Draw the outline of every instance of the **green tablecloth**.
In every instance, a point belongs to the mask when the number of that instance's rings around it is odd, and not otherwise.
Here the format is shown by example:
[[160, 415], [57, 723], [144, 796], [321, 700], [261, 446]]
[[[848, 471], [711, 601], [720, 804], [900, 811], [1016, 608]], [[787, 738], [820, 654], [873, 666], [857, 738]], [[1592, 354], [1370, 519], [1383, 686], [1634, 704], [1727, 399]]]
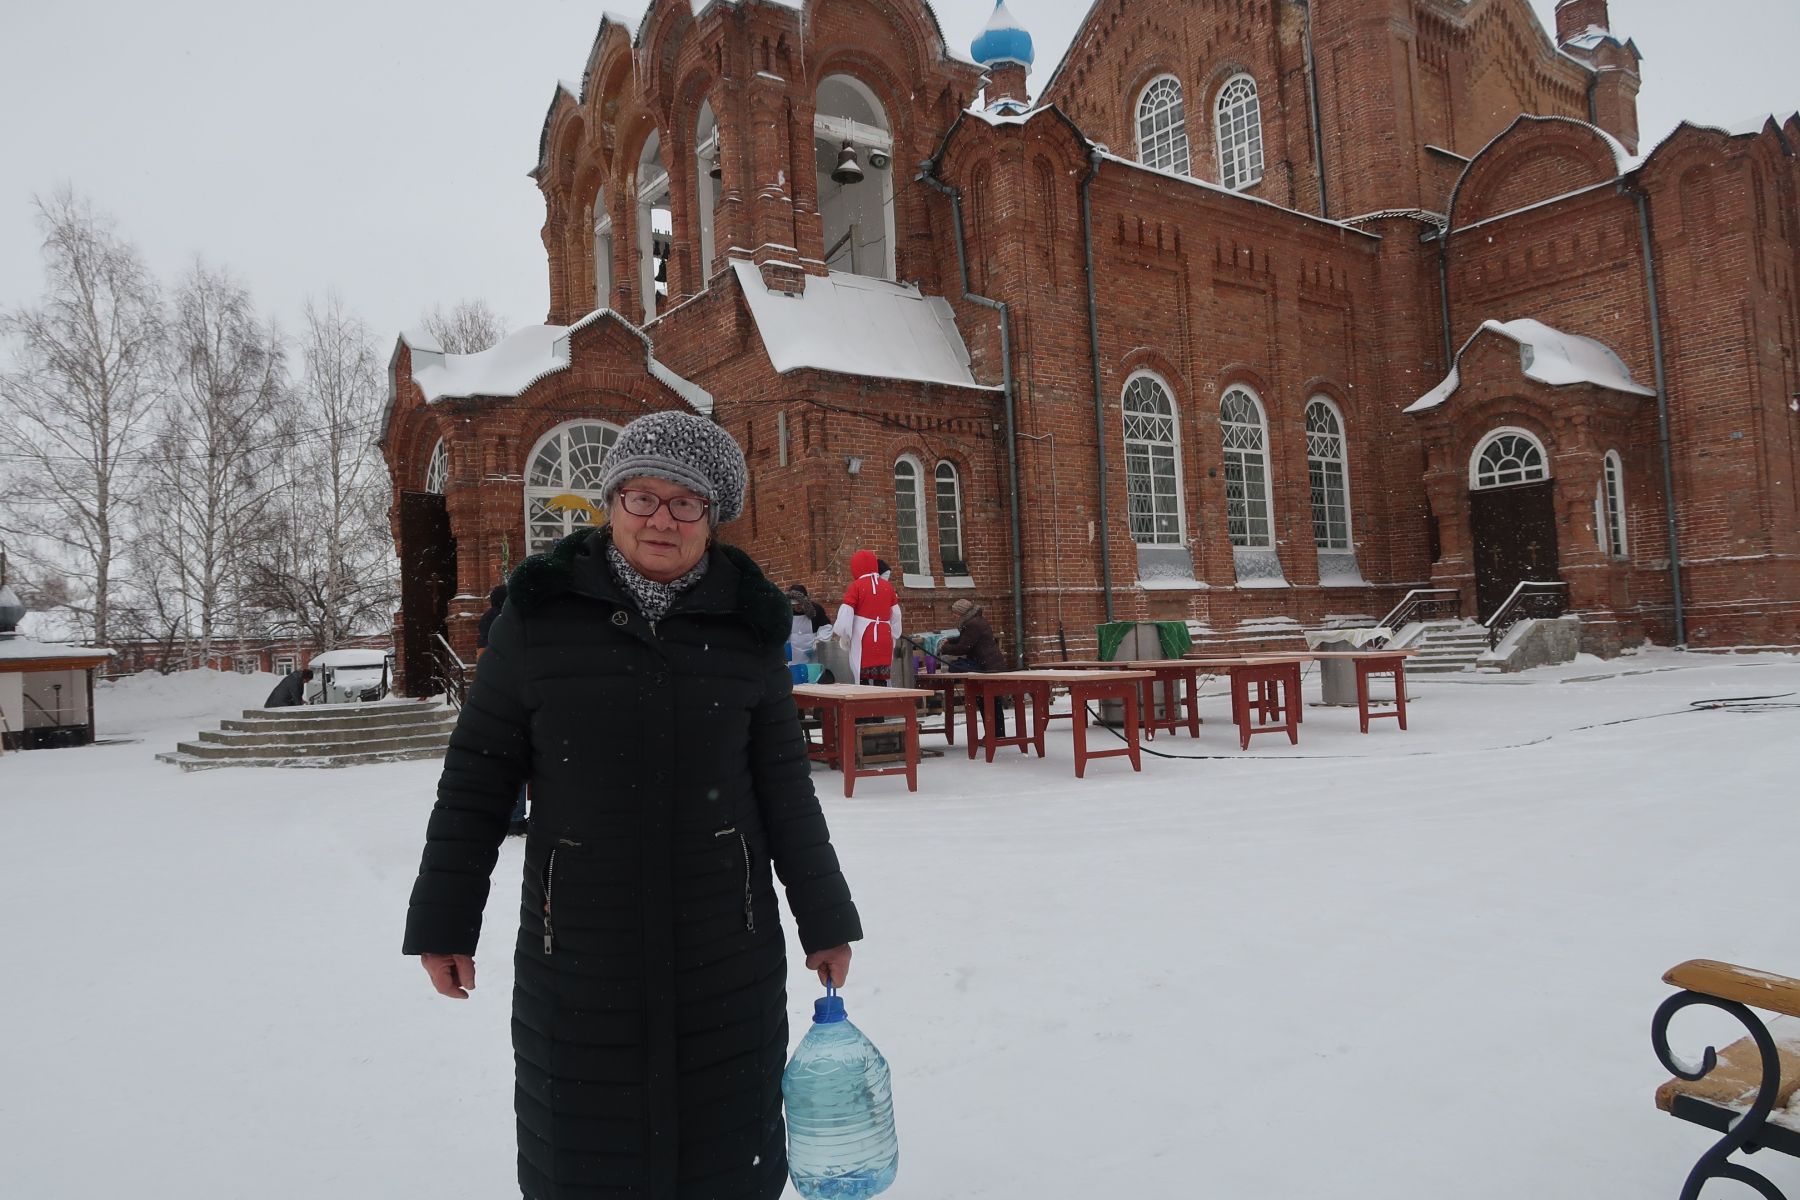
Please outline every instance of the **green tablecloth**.
[[1096, 626], [1098, 641], [1098, 656], [1101, 661], [1113, 661], [1127, 633], [1138, 625], [1150, 624], [1155, 625], [1163, 659], [1181, 659], [1192, 646], [1192, 640], [1185, 621], [1164, 621], [1150, 622], [1116, 621]]

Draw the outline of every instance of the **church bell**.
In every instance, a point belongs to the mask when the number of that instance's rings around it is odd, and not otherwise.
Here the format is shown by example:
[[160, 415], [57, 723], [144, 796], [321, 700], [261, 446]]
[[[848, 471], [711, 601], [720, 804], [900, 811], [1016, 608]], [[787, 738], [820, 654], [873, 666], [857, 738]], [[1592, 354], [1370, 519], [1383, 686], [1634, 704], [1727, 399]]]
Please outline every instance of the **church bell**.
[[845, 140], [840, 151], [837, 163], [830, 176], [834, 182], [845, 185], [861, 182], [864, 177], [864, 173], [857, 160], [855, 149], [850, 140]]

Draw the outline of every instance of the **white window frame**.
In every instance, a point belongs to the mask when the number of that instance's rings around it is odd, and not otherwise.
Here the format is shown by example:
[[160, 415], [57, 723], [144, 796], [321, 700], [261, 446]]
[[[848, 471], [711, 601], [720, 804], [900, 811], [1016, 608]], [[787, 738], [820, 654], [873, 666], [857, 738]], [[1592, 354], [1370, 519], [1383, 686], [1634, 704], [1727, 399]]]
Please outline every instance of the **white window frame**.
[[719, 130], [709, 102], [703, 100], [696, 121], [694, 145], [698, 148], [696, 154], [695, 185], [696, 216], [700, 234], [700, 271], [699, 290], [704, 290], [709, 285], [715, 249], [714, 234], [714, 215], [719, 181], [713, 179], [710, 172], [714, 159], [720, 151]]
[[[1185, 545], [1186, 531], [1179, 412], [1173, 389], [1161, 375], [1148, 370], [1135, 372], [1127, 379], [1120, 402], [1127, 488], [1126, 518], [1134, 544], [1149, 546]], [[1158, 492], [1156, 463], [1161, 458], [1170, 467], [1165, 477], [1172, 480], [1172, 492]], [[1145, 402], [1145, 385], [1154, 388], [1168, 411], [1158, 412]], [[1133, 471], [1134, 456], [1149, 469]], [[1145, 427], [1150, 422], [1167, 425], [1154, 430]], [[1149, 528], [1140, 528], [1145, 517]], [[1172, 517], [1173, 528], [1164, 527]], [[1134, 500], [1139, 502], [1139, 510], [1134, 510]]]
[[274, 660], [274, 673], [285, 676], [297, 669], [298, 665], [297, 655], [277, 655]]
[[1140, 91], [1133, 109], [1139, 161], [1146, 166], [1183, 175], [1191, 175], [1191, 158], [1185, 122], [1184, 92], [1180, 81], [1173, 74], [1165, 74], [1148, 81]]
[[602, 188], [597, 195], [595, 203], [595, 217], [593, 227], [593, 255], [595, 275], [595, 304], [598, 309], [613, 309], [613, 259], [614, 249], [612, 216], [605, 206], [606, 189]]
[[[906, 585], [913, 587], [931, 587], [933, 577], [930, 571], [930, 545], [923, 482], [924, 472], [921, 460], [909, 453], [895, 458], [891, 474], [896, 508], [896, 567]], [[903, 505], [911, 510], [913, 529], [912, 557], [909, 561]], [[902, 496], [901, 467], [909, 468], [912, 474], [910, 502]]]
[[[844, 187], [879, 189], [883, 244], [881, 254], [873, 259], [860, 247], [854, 230], [835, 261], [841, 265], [827, 268], [873, 278], [896, 280], [896, 222], [894, 142], [892, 120], [875, 91], [860, 78], [840, 71], [823, 77], [815, 90], [814, 153], [818, 157], [822, 143], [825, 157], [834, 163], [844, 141], [851, 141], [865, 174], [860, 184], [840, 185], [831, 180], [828, 169], [817, 171], [818, 214], [823, 228], [828, 205], [835, 205]], [[828, 87], [849, 89], [864, 103], [875, 120], [873, 125], [845, 114], [828, 111], [830, 100], [820, 101], [819, 97]], [[868, 161], [869, 152], [877, 150], [889, 158], [889, 166], [876, 168]]]
[[1233, 190], [1244, 190], [1260, 182], [1264, 175], [1265, 164], [1260, 113], [1259, 89], [1254, 78], [1248, 73], [1239, 73], [1226, 80], [1221, 86], [1214, 104], [1221, 185]]
[[[1542, 442], [1530, 431], [1522, 428], [1503, 426], [1491, 430], [1479, 440], [1470, 455], [1468, 477], [1471, 490], [1482, 490], [1544, 481], [1550, 478], [1549, 457]], [[1538, 474], [1531, 474], [1532, 468], [1525, 458], [1515, 458], [1520, 464], [1516, 471], [1495, 472], [1492, 479], [1484, 481], [1481, 466], [1483, 457], [1489, 449], [1502, 439], [1507, 437], [1523, 439], [1536, 454]], [[1518, 478], [1501, 478], [1501, 474], [1516, 474]]]
[[423, 491], [435, 494], [444, 494], [448, 475], [448, 458], [446, 440], [440, 437], [434, 446], [428, 461], [424, 476]]
[[[557, 540], [594, 521], [581, 519], [580, 511], [560, 510], [534, 511], [534, 504], [541, 505], [561, 495], [571, 494], [585, 500], [604, 516], [604, 501], [597, 486], [600, 460], [589, 464], [585, 460], [572, 469], [570, 461], [570, 434], [577, 428], [595, 427], [601, 430], [603, 444], [608, 450], [620, 432], [620, 426], [606, 421], [581, 419], [563, 423], [546, 432], [533, 446], [524, 463], [524, 523], [527, 554], [545, 550]], [[538, 482], [539, 457], [547, 451], [553, 453], [549, 465], [556, 473], [551, 482]], [[582, 449], [594, 443], [584, 437], [578, 444]], [[554, 522], [559, 530], [552, 537], [548, 528]]]
[[639, 259], [639, 278], [644, 324], [656, 319], [660, 300], [666, 295], [673, 280], [665, 281], [661, 294], [657, 291], [655, 245], [655, 213], [669, 212], [671, 227], [667, 235], [670, 247], [669, 258], [673, 258], [673, 200], [670, 177], [663, 159], [660, 131], [653, 130], [645, 142], [635, 175], [637, 190], [637, 235]]
[[[941, 459], [934, 468], [933, 510], [938, 538], [938, 559], [947, 580], [968, 578], [966, 547], [964, 543], [960, 475], [954, 463]], [[965, 568], [960, 572], [952, 572], [950, 564], [953, 559]], [[946, 483], [948, 487], [948, 507], [946, 507]]]
[[260, 672], [260, 665], [259, 658], [254, 655], [241, 655], [233, 658], [233, 671], [243, 676]]
[[1605, 546], [1611, 556], [1617, 558], [1629, 557], [1622, 458], [1617, 451], [1609, 450], [1604, 457], [1601, 483], [1604, 502], [1603, 512], [1605, 517]]
[[[1220, 400], [1220, 422], [1226, 492], [1227, 530], [1232, 546], [1237, 549], [1274, 550], [1275, 519], [1269, 448], [1269, 429], [1266, 410], [1257, 393], [1247, 385], [1237, 384], [1226, 389]], [[1259, 534], [1253, 530], [1251, 466], [1257, 469], [1263, 528]], [[1235, 399], [1247, 401], [1255, 419], [1253, 423], [1226, 418], [1226, 406]], [[1233, 501], [1234, 469], [1237, 498]]]
[[[1320, 394], [1309, 400], [1305, 413], [1309, 498], [1311, 503], [1315, 544], [1320, 551], [1348, 552], [1354, 549], [1350, 504], [1349, 469], [1344, 419], [1338, 405], [1328, 396]], [[1320, 497], [1330, 486], [1329, 467], [1337, 467], [1338, 505], [1341, 509], [1342, 540], [1330, 538], [1332, 500], [1328, 493], [1324, 495], [1326, 536], [1320, 538]], [[1312, 418], [1315, 408], [1323, 409], [1335, 428], [1328, 432], [1314, 430]]]

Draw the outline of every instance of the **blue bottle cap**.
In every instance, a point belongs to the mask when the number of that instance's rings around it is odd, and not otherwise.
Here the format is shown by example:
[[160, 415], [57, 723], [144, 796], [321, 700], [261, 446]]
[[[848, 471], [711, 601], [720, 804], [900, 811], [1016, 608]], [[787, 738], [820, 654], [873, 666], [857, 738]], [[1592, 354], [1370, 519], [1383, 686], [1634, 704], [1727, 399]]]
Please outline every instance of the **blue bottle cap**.
[[833, 1023], [843, 1021], [847, 1019], [844, 1003], [836, 993], [835, 987], [828, 985], [827, 996], [815, 1000], [813, 1023]]

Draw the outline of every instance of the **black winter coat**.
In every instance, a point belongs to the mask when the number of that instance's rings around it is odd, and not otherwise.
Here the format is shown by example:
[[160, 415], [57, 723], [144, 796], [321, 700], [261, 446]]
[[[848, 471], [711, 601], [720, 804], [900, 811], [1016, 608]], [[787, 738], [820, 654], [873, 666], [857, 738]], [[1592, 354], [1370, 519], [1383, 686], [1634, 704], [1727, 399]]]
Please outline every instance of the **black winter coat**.
[[984, 616], [977, 609], [960, 623], [956, 637], [945, 639], [939, 646], [939, 657], [969, 658], [978, 672], [997, 672], [1006, 670], [1006, 663], [996, 638]]
[[791, 624], [788, 601], [739, 550], [713, 548], [707, 573], [654, 628], [637, 611], [606, 567], [604, 530], [582, 530], [520, 565], [450, 742], [408, 915], [404, 952], [474, 953], [490, 876], [521, 778], [531, 777], [533, 815], [526, 845], [513, 1007], [519, 1185], [530, 1200], [656, 1197], [660, 1200], [774, 1200], [787, 1177], [780, 1083], [787, 1047], [785, 946], [772, 885], [778, 874], [808, 953], [861, 938], [860, 924], [818, 804], [781, 649]]
[[305, 705], [304, 693], [305, 683], [303, 670], [295, 670], [285, 675], [271, 692], [265, 701], [264, 708], [295, 706]]

